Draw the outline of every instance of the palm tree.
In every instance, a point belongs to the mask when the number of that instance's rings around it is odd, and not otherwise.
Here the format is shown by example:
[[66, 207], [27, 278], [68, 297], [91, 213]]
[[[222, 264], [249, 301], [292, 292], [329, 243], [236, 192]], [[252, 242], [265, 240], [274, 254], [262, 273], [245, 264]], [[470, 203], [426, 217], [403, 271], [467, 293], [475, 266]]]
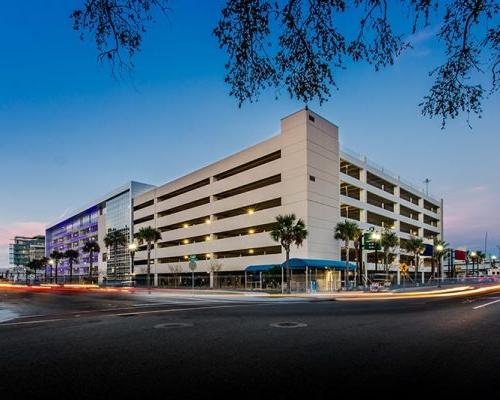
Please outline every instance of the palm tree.
[[39, 268], [43, 270], [44, 270], [45, 283], [46, 281], [47, 283], [47, 265], [49, 260], [50, 259], [46, 257], [42, 257], [38, 260], [39, 262]]
[[146, 227], [140, 229], [138, 233], [135, 235], [140, 245], [146, 242], [147, 250], [147, 285], [149, 293], [151, 289], [150, 273], [151, 265], [151, 253], [152, 247], [154, 243], [161, 239], [161, 232], [154, 228], [150, 227]]
[[[58, 281], [58, 266], [60, 261], [64, 258], [64, 254], [63, 253], [56, 250], [54, 250], [50, 255], [51, 259], [54, 261], [55, 269], [55, 282], [57, 285]], [[51, 272], [51, 278], [52, 276], [52, 270]]]
[[290, 271], [289, 264], [290, 248], [292, 245], [301, 246], [307, 236], [308, 232], [302, 219], [297, 219], [295, 214], [290, 214], [286, 215], [280, 215], [276, 216], [274, 225], [270, 233], [272, 239], [281, 244], [286, 254], [286, 267], [288, 287], [288, 293], [291, 293]]
[[440, 240], [435, 237], [433, 243], [432, 265], [432, 269], [431, 276], [434, 277], [435, 271], [435, 264], [437, 261], [438, 265], [438, 276], [439, 278], [442, 274], [442, 258], [444, 254], [448, 251], [448, 247], [449, 245], [447, 242]]
[[73, 277], [73, 263], [78, 261], [79, 253], [78, 251], [72, 249], [66, 250], [63, 257], [68, 259], [70, 276], [70, 283], [72, 283]]
[[117, 277], [117, 255], [118, 247], [127, 245], [128, 241], [127, 235], [122, 231], [113, 229], [108, 232], [104, 239], [104, 243], [109, 250], [109, 255], [108, 260], [111, 260], [111, 249], [113, 249], [113, 254], [114, 276], [115, 280]]
[[338, 240], [343, 240], [345, 245], [346, 257], [346, 267], [344, 273], [344, 277], [345, 285], [347, 288], [348, 280], [349, 253], [349, 244], [351, 240], [355, 241], [361, 236], [362, 232], [358, 225], [354, 222], [346, 221], [337, 223], [335, 230], [334, 238]]
[[99, 244], [95, 241], [92, 240], [85, 243], [82, 249], [83, 252], [89, 254], [89, 264], [90, 262], [89, 271], [89, 279], [91, 283], [92, 281], [93, 273], [93, 257], [94, 253], [98, 253], [100, 252], [100, 248]]
[[355, 252], [357, 261], [356, 266], [357, 284], [362, 285], [362, 277], [363, 273], [362, 268], [362, 261], [361, 252], [363, 235], [361, 229], [360, 231], [360, 235], [354, 241]]
[[486, 255], [484, 252], [480, 251], [476, 251], [476, 271], [479, 276], [479, 265], [483, 262], [486, 257]]
[[[36, 260], [30, 260], [25, 266], [25, 280], [27, 285], [29, 285], [30, 282], [29, 279], [31, 272], [31, 270], [36, 268]], [[36, 278], [36, 274], [35, 272], [35, 276]]]
[[415, 260], [415, 282], [419, 281], [418, 280], [418, 270], [419, 254], [426, 250], [422, 239], [418, 237], [412, 235], [409, 240], [405, 241], [402, 246], [404, 250], [413, 255]]
[[385, 229], [381, 235], [380, 242], [384, 255], [384, 268], [387, 276], [389, 272], [389, 257], [392, 250], [399, 245], [399, 239], [397, 235], [393, 230], [389, 229]]
[[36, 281], [37, 271], [39, 269], [43, 269], [46, 265], [48, 260], [46, 257], [42, 257], [42, 258], [33, 260], [36, 262], [33, 265], [34, 273], [35, 277], [35, 281]]

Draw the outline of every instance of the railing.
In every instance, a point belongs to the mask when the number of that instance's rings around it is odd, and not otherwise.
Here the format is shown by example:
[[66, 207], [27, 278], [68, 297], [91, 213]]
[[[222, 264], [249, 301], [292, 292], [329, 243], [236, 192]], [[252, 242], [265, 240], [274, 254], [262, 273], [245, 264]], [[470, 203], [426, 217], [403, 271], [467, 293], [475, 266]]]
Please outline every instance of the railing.
[[394, 172], [358, 153], [350, 149], [341, 146], [341, 151], [351, 157], [363, 163], [366, 163], [366, 165], [390, 177], [399, 181], [399, 182], [417, 192], [437, 201], [437, 198], [431, 194], [427, 194], [423, 189], [423, 188], [412, 182], [406, 179], [402, 178]]

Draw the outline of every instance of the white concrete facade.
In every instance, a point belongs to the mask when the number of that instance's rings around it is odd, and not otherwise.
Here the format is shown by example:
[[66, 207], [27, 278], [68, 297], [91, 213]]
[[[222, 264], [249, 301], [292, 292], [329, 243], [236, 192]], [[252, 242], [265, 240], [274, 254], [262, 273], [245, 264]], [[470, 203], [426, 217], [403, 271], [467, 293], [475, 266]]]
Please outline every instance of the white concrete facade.
[[[270, 239], [269, 231], [277, 215], [292, 213], [305, 221], [309, 234], [302, 247], [292, 249], [292, 257], [341, 259], [340, 243], [333, 238], [335, 225], [348, 216], [349, 208], [355, 211], [355, 219], [364, 230], [372, 226], [380, 227], [378, 216], [394, 221], [395, 228], [401, 237], [409, 237], [408, 225], [417, 229], [420, 236], [431, 233], [442, 236], [442, 202], [435, 200], [363, 160], [339, 150], [339, 128], [310, 110], [304, 109], [281, 120], [280, 134], [217, 162], [135, 197], [133, 214], [134, 232], [149, 226], [159, 229], [163, 234], [152, 253], [152, 273], [157, 274], [168, 274], [175, 265], [188, 272], [188, 256], [196, 255], [198, 259], [198, 272], [208, 271], [211, 263], [218, 262], [222, 271], [241, 271], [249, 265], [264, 264], [281, 264], [285, 259], [279, 244]], [[140, 248], [135, 255], [137, 274], [145, 273], [147, 252]], [[371, 185], [374, 176], [394, 186], [392, 192]], [[377, 206], [373, 199], [385, 199], [394, 206], [385, 209]], [[356, 188], [357, 196], [351, 197], [342, 191], [346, 184]], [[349, 175], [340, 170], [346, 166], [358, 172]], [[414, 204], [400, 197], [400, 187], [405, 198], [416, 199]], [[416, 212], [417, 218], [407, 213], [408, 209]], [[400, 207], [410, 216], [400, 215]]]

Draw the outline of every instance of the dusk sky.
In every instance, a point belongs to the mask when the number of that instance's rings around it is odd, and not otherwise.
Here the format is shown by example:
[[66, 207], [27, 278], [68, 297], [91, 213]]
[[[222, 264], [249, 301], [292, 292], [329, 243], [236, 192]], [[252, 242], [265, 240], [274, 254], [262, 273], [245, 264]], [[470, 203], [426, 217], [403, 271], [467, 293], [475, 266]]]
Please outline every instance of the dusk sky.
[[[116, 81], [111, 77], [109, 67], [96, 63], [96, 51], [92, 41], [81, 42], [68, 16], [77, 2], [58, 0], [27, 0], [22, 2], [4, 2], [0, 17], [0, 178], [0, 267], [8, 266], [8, 242], [16, 235], [42, 234], [46, 224], [102, 195], [132, 179], [158, 185], [261, 141], [277, 133], [281, 118], [303, 107], [302, 103], [290, 100], [284, 90], [277, 101], [273, 91], [263, 93], [258, 102], [238, 107], [237, 101], [228, 95], [229, 89], [224, 82], [225, 53], [219, 48], [211, 32], [217, 20], [223, 1], [172, 0], [168, 19], [161, 18], [145, 36], [142, 51], [135, 59], [136, 67], [132, 81]], [[485, 232], [489, 233], [489, 252], [498, 253], [496, 245], [500, 245], [500, 218], [497, 211], [500, 198], [499, 137], [500, 99], [497, 95], [485, 101], [483, 119], [472, 118], [472, 131], [463, 118], [451, 122], [441, 131], [440, 121], [421, 116], [418, 104], [431, 85], [427, 73], [443, 59], [438, 46], [432, 38], [437, 28], [432, 26], [411, 37], [414, 48], [399, 58], [394, 66], [376, 74], [370, 66], [356, 65], [337, 73], [339, 89], [323, 106], [311, 102], [310, 108], [339, 126], [341, 143], [422, 187], [424, 178], [431, 178], [430, 191], [435, 197], [444, 198], [445, 239], [455, 247], [483, 249]]]

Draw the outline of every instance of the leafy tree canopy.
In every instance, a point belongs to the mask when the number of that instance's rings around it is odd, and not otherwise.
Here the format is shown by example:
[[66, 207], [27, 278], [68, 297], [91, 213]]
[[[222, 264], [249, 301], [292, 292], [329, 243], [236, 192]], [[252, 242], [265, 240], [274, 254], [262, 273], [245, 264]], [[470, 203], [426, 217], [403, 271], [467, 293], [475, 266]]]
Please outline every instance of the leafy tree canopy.
[[[443, 128], [448, 120], [463, 114], [481, 116], [483, 99], [498, 91], [500, 74], [500, 25], [498, 19], [500, 8], [499, 0], [402, 0], [398, 1], [376, 0], [227, 0], [214, 30], [219, 46], [227, 52], [226, 81], [230, 87], [230, 93], [240, 104], [257, 100], [262, 90], [268, 88], [285, 89], [291, 97], [307, 103], [313, 100], [326, 101], [337, 86], [338, 75], [350, 62], [371, 64], [376, 71], [394, 63], [400, 54], [411, 47], [409, 35], [424, 27], [431, 25], [438, 28], [436, 35], [444, 46], [443, 62], [429, 73], [433, 80], [429, 90], [420, 103], [422, 115], [441, 118]], [[169, 13], [168, 0], [81, 0], [83, 5], [71, 14], [75, 29], [82, 37], [89, 36], [94, 40], [101, 60], [109, 61], [114, 72], [116, 67], [129, 71], [133, 69], [132, 59], [141, 48], [143, 36], [157, 15]], [[356, 22], [346, 29], [338, 22], [346, 15]], [[405, 19], [406, 30], [396, 31], [395, 19]], [[488, 74], [487, 85], [483, 85], [482, 74]]]

